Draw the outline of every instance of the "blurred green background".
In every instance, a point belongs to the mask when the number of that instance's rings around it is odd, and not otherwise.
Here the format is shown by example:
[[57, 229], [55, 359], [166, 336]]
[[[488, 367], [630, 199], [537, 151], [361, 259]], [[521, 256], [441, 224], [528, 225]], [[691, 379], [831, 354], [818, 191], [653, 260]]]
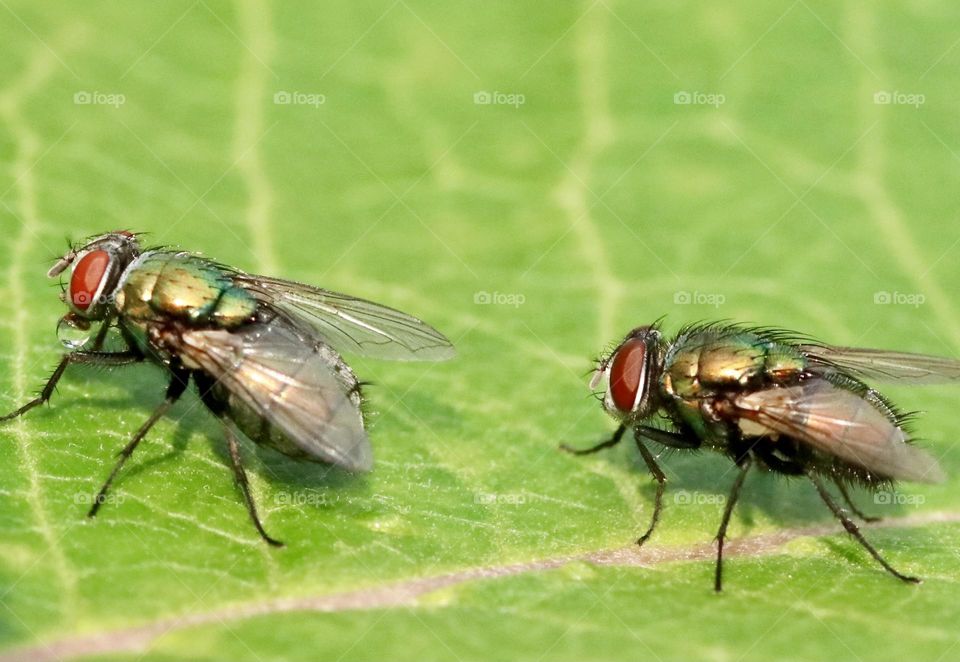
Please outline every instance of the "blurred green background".
[[[243, 449], [267, 527], [289, 547], [269, 550], [255, 535], [233, 484], [218, 426], [189, 395], [140, 447], [96, 521], [83, 516], [119, 449], [162, 397], [163, 376], [153, 367], [68, 374], [52, 405], [0, 431], [0, 657], [286, 660], [873, 659], [945, 660], [958, 655], [960, 511], [957, 477], [939, 486], [904, 485], [886, 500], [856, 494], [865, 509], [890, 519], [867, 533], [895, 566], [928, 580], [919, 587], [900, 585], [840, 533], [808, 484], [752, 475], [730, 531], [744, 542], [726, 564], [726, 594], [712, 595], [712, 539], [732, 476], [724, 459], [705, 455], [663, 456], [671, 484], [662, 527], [642, 554], [630, 546], [649, 518], [653, 487], [630, 445], [582, 460], [557, 453], [557, 443], [592, 444], [613, 428], [584, 385], [591, 358], [630, 328], [665, 315], [668, 332], [689, 321], [720, 318], [783, 326], [836, 343], [958, 355], [960, 129], [957, 119], [960, 7], [949, 2], [637, 3], [617, 2], [220, 2], [0, 2], [0, 295], [0, 406], [11, 410], [38, 388], [60, 354], [54, 324], [64, 310], [44, 272], [70, 239], [118, 228], [150, 232], [151, 240], [205, 253], [243, 269], [297, 279], [387, 303], [429, 320], [456, 342], [460, 357], [442, 365], [403, 365], [350, 359], [368, 388], [377, 469], [364, 478], [327, 472], [245, 444]], [[960, 476], [955, 389], [893, 390], [888, 392], [907, 409], [923, 409], [918, 434], [951, 475]]]

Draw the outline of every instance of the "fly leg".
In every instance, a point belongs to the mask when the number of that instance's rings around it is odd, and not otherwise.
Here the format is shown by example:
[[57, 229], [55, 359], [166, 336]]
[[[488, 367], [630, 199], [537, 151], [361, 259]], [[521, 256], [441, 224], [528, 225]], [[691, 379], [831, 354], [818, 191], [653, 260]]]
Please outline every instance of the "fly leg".
[[172, 377], [167, 389], [165, 400], [157, 407], [147, 421], [143, 424], [130, 441], [119, 453], [119, 458], [110, 474], [99, 491], [89, 512], [88, 517], [94, 517], [105, 500], [106, 494], [114, 479], [140, 442], [156, 422], [168, 411], [184, 392], [187, 386], [189, 374], [179, 368], [174, 368]]
[[861, 511], [853, 502], [845, 486], [840, 479], [834, 476], [833, 480], [846, 504], [854, 514], [865, 522], [876, 522], [881, 520], [882, 518], [878, 516], [870, 516]]
[[250, 491], [248, 480], [243, 465], [236, 437], [230, 425], [224, 420], [224, 428], [236, 481], [242, 492], [249, 515], [256, 529], [265, 542], [273, 546], [280, 547], [285, 546], [282, 542], [271, 537], [267, 534], [259, 518], [254, 500]]
[[651, 536], [659, 520], [662, 507], [662, 499], [666, 482], [666, 476], [658, 465], [655, 458], [643, 442], [642, 438], [643, 434], [639, 428], [635, 433], [635, 439], [638, 449], [646, 464], [652, 476], [656, 480], [657, 485], [654, 503], [654, 508], [649, 526], [645, 533], [637, 540], [637, 545], [642, 546]]
[[856, 525], [837, 504], [814, 472], [808, 472], [808, 476], [816, 488], [821, 498], [834, 515], [841, 523], [847, 532], [871, 554], [876, 561], [880, 563], [883, 568], [902, 581], [913, 583], [920, 583], [920, 578], [904, 575], [892, 567], [865, 538]]
[[125, 365], [142, 361], [144, 357], [141, 353], [133, 350], [117, 352], [85, 351], [77, 351], [65, 354], [37, 397], [14, 411], [0, 418], [0, 422], [11, 420], [24, 414], [36, 407], [49, 401], [52, 396], [57, 384], [70, 364], [85, 364], [90, 365], [113, 366]]
[[111, 327], [114, 317], [109, 317], [103, 321], [94, 339], [91, 349], [94, 351], [100, 351], [102, 348], [108, 332]]
[[682, 432], [673, 432], [652, 427], [646, 426], [639, 426], [635, 428], [636, 433], [670, 448], [689, 450], [698, 448], [702, 445], [702, 441], [693, 434], [685, 434]]
[[243, 465], [235, 433], [228, 420], [229, 414], [229, 408], [225, 400], [221, 399], [215, 391], [216, 381], [201, 371], [194, 371], [193, 377], [201, 399], [211, 412], [218, 416], [222, 420], [235, 479], [243, 495], [245, 504], [249, 515], [257, 531], [264, 541], [273, 546], [280, 547], [285, 546], [282, 542], [271, 537], [267, 534], [259, 518], [254, 500], [250, 491], [249, 484]]
[[751, 456], [745, 455], [739, 464], [740, 472], [733, 484], [726, 503], [720, 527], [716, 537], [718, 545], [715, 572], [715, 591], [719, 593], [722, 589], [722, 569], [723, 549], [728, 525], [735, 505], [739, 497], [741, 489], [748, 471], [752, 464]]
[[626, 429], [625, 425], [621, 424], [614, 432], [609, 439], [605, 440], [594, 446], [583, 449], [577, 449], [564, 443], [560, 444], [560, 449], [574, 455], [585, 455], [592, 454], [605, 449], [616, 445], [621, 441]]

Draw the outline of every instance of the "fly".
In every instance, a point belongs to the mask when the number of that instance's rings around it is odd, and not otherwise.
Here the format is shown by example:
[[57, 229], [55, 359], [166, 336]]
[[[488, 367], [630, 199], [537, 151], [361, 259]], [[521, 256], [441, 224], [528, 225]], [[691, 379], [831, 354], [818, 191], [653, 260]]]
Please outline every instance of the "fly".
[[865, 382], [876, 380], [910, 385], [960, 381], [960, 360], [899, 352], [822, 345], [781, 330], [717, 323], [687, 326], [671, 340], [665, 339], [657, 324], [635, 328], [607, 355], [600, 359], [591, 383], [607, 410], [620, 424], [609, 439], [589, 449], [577, 450], [565, 445], [561, 448], [578, 455], [593, 453], [619, 443], [628, 429], [632, 431], [639, 451], [657, 485], [650, 526], [637, 542], [640, 546], [649, 539], [659, 521], [666, 478], [645, 442], [651, 441], [672, 449], [709, 449], [727, 456], [738, 468], [718, 531], [714, 588], [721, 591], [723, 548], [729, 521], [747, 474], [754, 466], [780, 474], [810, 479], [823, 502], [844, 527], [889, 573], [906, 582], [920, 581], [893, 568], [867, 540], [824, 485], [832, 482], [853, 513], [865, 521], [871, 520], [854, 505], [846, 488], [857, 484], [871, 491], [888, 487], [896, 480], [935, 483], [946, 478], [934, 457], [912, 444], [905, 414]]
[[[90, 239], [82, 247], [70, 249], [47, 273], [54, 278], [71, 268], [70, 280], [61, 297], [70, 310], [60, 321], [57, 334], [68, 349], [38, 397], [0, 419], [11, 420], [48, 401], [67, 367], [74, 364], [117, 366], [149, 361], [164, 367], [170, 376], [165, 398], [122, 450], [87, 515], [95, 517], [115, 477], [154, 424], [175, 404], [193, 380], [202, 403], [222, 421], [233, 470], [251, 519], [259, 535], [270, 545], [283, 545], [265, 532], [250, 492], [237, 441], [237, 432], [298, 460], [325, 462], [357, 473], [372, 469], [373, 457], [361, 410], [361, 383], [339, 353], [343, 352], [383, 359], [437, 361], [452, 358], [455, 349], [441, 333], [415, 317], [372, 302], [290, 281], [244, 273], [189, 252], [166, 249], [143, 249], [136, 234], [118, 230]], [[125, 346], [121, 351], [104, 351], [104, 342], [111, 329], [116, 329]]]

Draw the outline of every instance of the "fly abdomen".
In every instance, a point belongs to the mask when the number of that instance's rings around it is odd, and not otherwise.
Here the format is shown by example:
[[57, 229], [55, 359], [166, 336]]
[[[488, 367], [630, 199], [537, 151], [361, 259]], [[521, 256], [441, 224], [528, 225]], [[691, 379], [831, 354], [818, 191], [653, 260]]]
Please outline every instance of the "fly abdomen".
[[[289, 403], [298, 399], [299, 395], [290, 392], [313, 388], [309, 382], [312, 371], [316, 371], [318, 362], [325, 370], [333, 369], [350, 403], [357, 408], [358, 414], [361, 403], [360, 386], [353, 372], [338, 355], [325, 345], [320, 344], [314, 347], [304, 347], [298, 360], [294, 371], [281, 377], [277, 373], [275, 382], [271, 387], [273, 400], [279, 403]], [[329, 461], [306, 450], [293, 439], [269, 415], [276, 410], [276, 405], [269, 406], [263, 416], [240, 394], [231, 392], [219, 384], [217, 388], [227, 405], [227, 413], [245, 435], [257, 443], [268, 446], [291, 457], [317, 461]], [[249, 368], [241, 362], [237, 364], [237, 370], [243, 371]], [[302, 411], [304, 416], [311, 415], [310, 411]], [[270, 324], [283, 323], [275, 321]]]
[[214, 329], [184, 330], [179, 336], [177, 349], [186, 367], [206, 373], [215, 382], [212, 391], [218, 403], [225, 403], [225, 412], [248, 437], [290, 456], [336, 464], [349, 470], [364, 471], [372, 467], [372, 455], [362, 419], [358, 379], [336, 352], [326, 344], [306, 336], [283, 316], [276, 316], [267, 321], [256, 322], [234, 330]]
[[816, 376], [795, 386], [769, 389], [740, 395], [729, 401], [731, 413], [768, 432], [766, 436], [774, 434], [787, 436], [803, 442], [816, 451], [823, 460], [820, 464], [833, 468], [846, 469], [862, 481], [870, 483], [898, 479], [926, 482], [939, 482], [944, 474], [933, 457], [910, 444], [909, 436], [893, 415], [859, 393]]

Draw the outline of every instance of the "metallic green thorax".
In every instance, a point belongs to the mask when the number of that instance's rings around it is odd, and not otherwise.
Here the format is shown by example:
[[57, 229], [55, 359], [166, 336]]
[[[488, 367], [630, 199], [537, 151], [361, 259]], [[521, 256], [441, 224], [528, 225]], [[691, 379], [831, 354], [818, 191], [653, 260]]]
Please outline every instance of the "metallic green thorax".
[[187, 253], [167, 251], [151, 251], [144, 254], [131, 265], [116, 297], [115, 307], [122, 318], [137, 325], [174, 319], [184, 321], [196, 326], [212, 326], [220, 328], [234, 328], [251, 320], [257, 308], [257, 301], [249, 292], [234, 285], [230, 275], [211, 261]]
[[762, 334], [737, 328], [708, 327], [694, 329], [680, 335], [666, 354], [660, 381], [661, 391], [670, 398], [677, 413], [703, 440], [725, 435], [723, 425], [715, 425], [704, 417], [700, 404], [704, 399], [724, 391], [754, 387], [772, 383], [789, 384], [799, 379], [807, 366], [807, 358], [793, 346]]

